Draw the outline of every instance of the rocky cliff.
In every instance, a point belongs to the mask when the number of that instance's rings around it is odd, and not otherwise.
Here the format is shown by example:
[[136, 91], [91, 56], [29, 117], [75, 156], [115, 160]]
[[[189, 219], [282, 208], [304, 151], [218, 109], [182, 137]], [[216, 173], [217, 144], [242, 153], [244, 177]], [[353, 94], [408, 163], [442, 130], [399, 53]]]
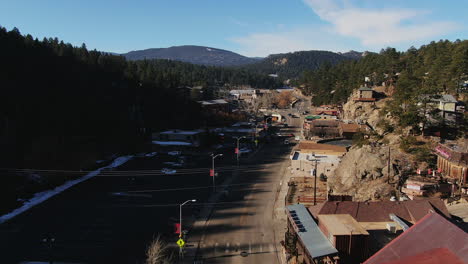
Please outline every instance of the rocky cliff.
[[391, 198], [391, 193], [395, 188], [398, 177], [394, 175], [399, 173], [394, 169], [402, 165], [403, 155], [398, 149], [391, 148], [390, 161], [390, 177], [388, 177], [388, 146], [374, 146], [366, 145], [360, 148], [354, 147], [343, 157], [342, 161], [337, 167], [333, 176], [329, 177], [328, 182], [328, 188], [335, 194], [346, 194], [354, 196], [354, 201], [362, 201], [386, 199]]
[[[354, 101], [354, 98], [358, 98], [358, 93], [356, 89], [348, 99], [347, 103], [343, 104], [343, 119], [348, 120], [353, 120], [359, 122], [367, 123], [374, 129], [378, 132], [382, 133], [381, 129], [377, 127], [378, 122], [383, 118], [384, 118], [391, 123], [395, 123], [388, 117], [381, 117], [379, 113], [380, 111], [385, 105], [388, 100], [391, 100], [391, 98], [383, 98], [375, 102], [360, 102]], [[385, 87], [375, 87], [374, 90], [379, 93], [384, 97], [386, 91]]]

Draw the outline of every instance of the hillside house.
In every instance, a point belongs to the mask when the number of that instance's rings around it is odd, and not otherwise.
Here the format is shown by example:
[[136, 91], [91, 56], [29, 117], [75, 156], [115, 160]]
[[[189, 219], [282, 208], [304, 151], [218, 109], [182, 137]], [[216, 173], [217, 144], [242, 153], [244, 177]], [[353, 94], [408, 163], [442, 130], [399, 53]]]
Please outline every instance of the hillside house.
[[358, 89], [358, 98], [355, 98], [354, 101], [365, 102], [375, 102], [376, 100], [375, 96], [374, 95], [374, 91], [372, 88], [366, 87], [365, 86]]
[[437, 166], [438, 170], [442, 175], [450, 180], [459, 184], [466, 187], [468, 179], [468, 143], [464, 141], [464, 144], [458, 143], [453, 143], [439, 144], [435, 147], [434, 151], [437, 156]]

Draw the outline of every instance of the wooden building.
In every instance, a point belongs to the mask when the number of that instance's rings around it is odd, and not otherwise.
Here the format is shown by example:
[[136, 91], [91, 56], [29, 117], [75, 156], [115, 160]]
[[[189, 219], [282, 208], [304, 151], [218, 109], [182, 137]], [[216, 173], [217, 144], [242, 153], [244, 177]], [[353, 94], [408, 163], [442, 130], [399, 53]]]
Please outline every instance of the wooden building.
[[365, 102], [372, 102], [376, 101], [376, 98], [374, 96], [374, 91], [372, 88], [366, 87], [362, 87], [358, 89], [358, 98], [353, 99], [356, 101]]
[[338, 251], [343, 262], [344, 263], [360, 263], [369, 257], [369, 234], [350, 214], [336, 214], [332, 215], [318, 215], [319, 227], [321, 230], [331, 243]]
[[468, 176], [468, 152], [466, 146], [462, 146], [455, 144], [440, 144], [435, 147], [434, 151], [437, 156], [437, 164], [438, 170], [442, 175], [463, 186], [467, 186]]

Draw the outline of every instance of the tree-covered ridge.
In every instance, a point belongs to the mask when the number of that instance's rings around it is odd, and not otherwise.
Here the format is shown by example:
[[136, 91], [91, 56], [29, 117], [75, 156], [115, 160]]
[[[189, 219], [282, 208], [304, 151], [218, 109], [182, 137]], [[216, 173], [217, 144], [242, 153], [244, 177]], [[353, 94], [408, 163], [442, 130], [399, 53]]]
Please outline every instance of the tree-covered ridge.
[[257, 62], [259, 59], [246, 57], [230, 51], [214, 48], [202, 46], [185, 45], [183, 46], [177, 46], [166, 48], [156, 48], [133, 51], [123, 54], [128, 60], [160, 59], [168, 59], [202, 65], [219, 66], [230, 66], [243, 65]]
[[0, 84], [2, 95], [0, 99], [0, 161], [3, 167], [45, 167], [76, 168], [102, 157], [104, 153], [134, 151], [136, 146], [153, 130], [172, 128], [189, 128], [200, 127], [203, 123], [198, 104], [180, 96], [175, 88], [182, 85], [211, 84], [221, 85], [228, 83], [252, 85], [258, 87], [275, 87], [275, 81], [268, 77], [260, 78], [245, 71], [201, 66], [164, 60], [127, 62], [124, 57], [88, 50], [85, 45], [74, 47], [55, 38], [44, 39], [40, 41], [30, 35], [22, 36], [16, 28], [8, 32], [5, 28], [0, 28]]
[[315, 104], [332, 103], [338, 103], [345, 102], [353, 90], [364, 83], [364, 77], [370, 77], [374, 84], [380, 84], [385, 81], [392, 82], [398, 72], [398, 77], [395, 93], [396, 103], [411, 100], [423, 93], [456, 93], [456, 89], [464, 74], [468, 74], [468, 40], [451, 42], [447, 40], [436, 42], [432, 42], [417, 49], [413, 47], [404, 52], [398, 52], [392, 48], [388, 48], [377, 54], [370, 54], [357, 61], [346, 61], [334, 66], [324, 65], [317, 70], [305, 72], [298, 83], [303, 85], [306, 93], [315, 95], [313, 100]]
[[305, 71], [310, 70], [314, 70], [325, 64], [330, 65], [334, 65], [340, 62], [351, 60], [351, 58], [343, 54], [339, 54], [328, 51], [301, 51], [297, 52], [282, 54], [277, 54], [271, 55], [264, 59], [256, 63], [244, 66], [242, 67], [254, 72], [266, 75], [269, 74], [277, 74], [282, 79], [293, 79], [297, 78]]

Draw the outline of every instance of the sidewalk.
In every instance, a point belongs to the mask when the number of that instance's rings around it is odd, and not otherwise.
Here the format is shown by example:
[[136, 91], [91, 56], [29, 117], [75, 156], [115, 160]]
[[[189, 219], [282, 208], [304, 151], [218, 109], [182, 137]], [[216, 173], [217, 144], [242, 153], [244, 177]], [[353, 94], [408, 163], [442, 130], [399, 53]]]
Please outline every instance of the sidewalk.
[[288, 183], [291, 177], [293, 176], [290, 170], [290, 165], [288, 164], [280, 171], [283, 175], [282, 179], [279, 186], [277, 195], [274, 207], [273, 217], [274, 221], [274, 232], [278, 255], [282, 264], [287, 264], [286, 256], [284, 250], [280, 244], [280, 240], [281, 241], [285, 239], [285, 233], [287, 229], [287, 219], [285, 211], [285, 200], [288, 190]]

